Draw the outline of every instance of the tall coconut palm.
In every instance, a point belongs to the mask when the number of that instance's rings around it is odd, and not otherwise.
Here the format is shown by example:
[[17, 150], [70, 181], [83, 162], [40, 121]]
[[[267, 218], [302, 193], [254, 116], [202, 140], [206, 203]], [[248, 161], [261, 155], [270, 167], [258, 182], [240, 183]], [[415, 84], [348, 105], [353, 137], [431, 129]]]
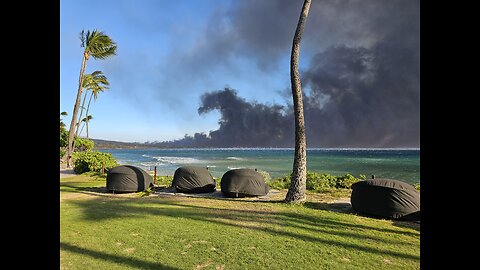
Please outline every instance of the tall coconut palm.
[[291, 203], [298, 203], [306, 200], [306, 137], [304, 119], [303, 105], [301, 84], [298, 69], [298, 63], [300, 48], [300, 44], [306, 21], [310, 8], [311, 0], [305, 0], [302, 9], [297, 26], [293, 41], [291, 56], [290, 71], [295, 121], [295, 150], [293, 168], [291, 179], [291, 183], [285, 199], [286, 202]]
[[[92, 98], [93, 97], [95, 101], [97, 100], [98, 96], [99, 93], [109, 89], [108, 84], [109, 86], [109, 83], [106, 77], [102, 75], [99, 75], [98, 78], [92, 86], [91, 89], [91, 93], [89, 101], [87, 107], [86, 111], [86, 115], [88, 115], [89, 110]], [[87, 116], [86, 122], [86, 126], [87, 138], [89, 138], [89, 129], [88, 125], [90, 120]]]
[[74, 147], [74, 130], [76, 125], [78, 109], [80, 105], [83, 87], [83, 81], [86, 64], [91, 55], [95, 59], [105, 59], [116, 54], [117, 45], [111, 38], [102, 32], [95, 30], [91, 32], [82, 30], [80, 34], [81, 47], [85, 48], [83, 54], [82, 63], [80, 71], [77, 95], [72, 115], [72, 118], [69, 131], [69, 137], [66, 157], [67, 163], [67, 167], [71, 167], [71, 157]]
[[[109, 89], [109, 83], [105, 75], [100, 71], [96, 71], [92, 73], [84, 75], [83, 84], [83, 88], [86, 90], [84, 96], [82, 103], [81, 108], [80, 114], [78, 120], [82, 119], [85, 103], [89, 89], [91, 92], [90, 99], [86, 111], [86, 115], [88, 115], [88, 111], [92, 97], [93, 95], [97, 100], [98, 93], [103, 91]], [[78, 123], [75, 136], [78, 136], [79, 128], [80, 128]], [[87, 120], [87, 131], [88, 129], [88, 118]], [[79, 122], [81, 121], [76, 121]]]

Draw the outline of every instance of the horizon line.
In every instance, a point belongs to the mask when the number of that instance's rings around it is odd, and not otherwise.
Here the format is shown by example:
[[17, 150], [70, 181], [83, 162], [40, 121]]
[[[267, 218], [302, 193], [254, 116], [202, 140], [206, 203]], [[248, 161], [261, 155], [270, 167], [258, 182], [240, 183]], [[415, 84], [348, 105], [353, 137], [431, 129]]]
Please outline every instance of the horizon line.
[[[163, 148], [157, 147], [149, 147], [145, 148], [132, 148], [135, 149], [151, 149], [172, 150], [294, 150], [294, 147], [167, 147]], [[370, 151], [379, 150], [387, 150], [385, 151], [394, 150], [420, 150], [420, 147], [383, 147], [385, 148], [377, 147], [370, 147], [372, 148], [364, 147], [330, 147], [326, 148], [316, 147], [308, 148], [307, 146], [307, 150], [323, 150], [327, 151], [334, 150], [338, 151], [359, 150], [372, 150]], [[111, 148], [114, 149], [133, 149], [131, 148]]]

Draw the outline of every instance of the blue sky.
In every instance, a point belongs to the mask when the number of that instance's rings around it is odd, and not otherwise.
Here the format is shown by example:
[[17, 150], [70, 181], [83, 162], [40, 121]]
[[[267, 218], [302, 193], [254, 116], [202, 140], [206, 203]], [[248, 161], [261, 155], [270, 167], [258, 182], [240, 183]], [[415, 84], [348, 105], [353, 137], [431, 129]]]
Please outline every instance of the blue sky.
[[[144, 0], [122, 1], [75, 1], [61, 0], [60, 9], [60, 111], [66, 111], [69, 115], [64, 122], [69, 125], [78, 86], [78, 79], [82, 56], [79, 34], [82, 29], [89, 30], [97, 29], [109, 35], [118, 45], [117, 56], [104, 60], [90, 59], [87, 64], [87, 74], [99, 69], [104, 72], [110, 83], [110, 89], [100, 94], [98, 100], [91, 105], [91, 114], [94, 119], [90, 122], [89, 135], [94, 138], [124, 141], [161, 141], [181, 138], [186, 134], [192, 134], [196, 132], [208, 132], [218, 128], [219, 113], [215, 110], [203, 116], [197, 113], [201, 95], [206, 92], [222, 89], [227, 85], [237, 90], [239, 95], [248, 100], [269, 103], [285, 103], [285, 96], [280, 93], [289, 87], [289, 51], [280, 60], [281, 65], [267, 72], [261, 70], [248, 55], [235, 54], [231, 55], [228, 63], [216, 64], [202, 68], [189, 66], [189, 61], [197, 61], [198, 55], [194, 55], [208, 45], [209, 37], [205, 35], [207, 26], [215, 17], [215, 13], [224, 12], [234, 5], [236, 1], [148, 1]], [[183, 73], [182, 78], [171, 76], [172, 72], [178, 74]]]
[[[244, 130], [245, 134], [227, 145], [249, 145], [253, 141], [268, 141], [269, 136], [280, 138], [271, 144], [292, 146], [292, 126], [290, 78], [290, 57], [292, 40], [303, 1], [277, 0], [115, 0], [78, 1], [60, 0], [60, 112], [65, 111], [69, 114], [64, 121], [69, 126], [78, 86], [78, 79], [82, 56], [79, 34], [82, 30], [99, 30], [110, 36], [118, 44], [117, 55], [105, 60], [90, 59], [87, 64], [87, 74], [97, 70], [104, 72], [110, 83], [110, 90], [103, 92], [91, 107], [90, 112], [94, 119], [90, 122], [89, 134], [91, 138], [130, 142], [163, 141], [177, 140], [196, 134], [216, 135], [207, 138], [209, 145], [223, 146], [237, 130]], [[419, 0], [388, 0], [342, 1], [318, 0], [312, 3], [301, 45], [299, 68], [305, 97], [304, 101], [308, 140], [316, 147], [419, 147]], [[200, 97], [209, 98], [208, 113], [198, 114], [198, 108], [205, 105]], [[236, 89], [235, 93], [223, 91], [226, 87]], [[283, 106], [282, 112], [276, 111], [274, 105]]]

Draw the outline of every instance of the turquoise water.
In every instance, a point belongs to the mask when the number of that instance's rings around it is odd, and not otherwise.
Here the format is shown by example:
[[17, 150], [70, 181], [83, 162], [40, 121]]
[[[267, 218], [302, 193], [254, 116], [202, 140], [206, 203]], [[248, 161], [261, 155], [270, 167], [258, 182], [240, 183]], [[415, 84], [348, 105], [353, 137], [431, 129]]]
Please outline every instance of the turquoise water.
[[[267, 172], [273, 177], [284, 176], [292, 171], [294, 149], [225, 148], [210, 149], [117, 149], [99, 150], [111, 153], [120, 164], [137, 166], [152, 172], [157, 165], [157, 175], [173, 175], [178, 167], [189, 165], [208, 167], [214, 177], [220, 177], [230, 169], [239, 168], [256, 168]], [[378, 178], [391, 178], [400, 180], [410, 183], [420, 182], [420, 149], [307, 149], [307, 170], [329, 173], [335, 175], [342, 175], [350, 173], [358, 178], [361, 173], [369, 178], [373, 175]]]

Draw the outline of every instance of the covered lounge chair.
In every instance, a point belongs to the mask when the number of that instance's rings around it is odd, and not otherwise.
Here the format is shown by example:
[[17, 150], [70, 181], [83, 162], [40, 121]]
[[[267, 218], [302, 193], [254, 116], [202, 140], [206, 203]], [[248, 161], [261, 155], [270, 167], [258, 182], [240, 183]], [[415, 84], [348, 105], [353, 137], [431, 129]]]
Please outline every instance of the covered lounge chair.
[[187, 193], [205, 193], [214, 192], [216, 189], [216, 182], [215, 180], [207, 169], [203, 167], [189, 166], [185, 166], [179, 168], [175, 171], [173, 180], [172, 185], [178, 192]]
[[261, 174], [254, 170], [245, 168], [240, 169], [236, 169], [228, 171], [222, 176], [221, 183], [221, 191], [225, 197], [250, 197], [263, 196], [268, 194], [269, 188], [266, 184], [264, 178]]
[[147, 172], [140, 168], [134, 166], [128, 165], [122, 165], [113, 168], [108, 171], [106, 181], [106, 187], [109, 192], [120, 193], [138, 192], [147, 190], [149, 187], [153, 187], [153, 178]]
[[412, 220], [420, 220], [420, 194], [412, 185], [398, 180], [390, 179], [371, 179], [357, 182], [352, 185], [351, 203], [353, 210], [366, 215], [369, 216], [393, 219]]

